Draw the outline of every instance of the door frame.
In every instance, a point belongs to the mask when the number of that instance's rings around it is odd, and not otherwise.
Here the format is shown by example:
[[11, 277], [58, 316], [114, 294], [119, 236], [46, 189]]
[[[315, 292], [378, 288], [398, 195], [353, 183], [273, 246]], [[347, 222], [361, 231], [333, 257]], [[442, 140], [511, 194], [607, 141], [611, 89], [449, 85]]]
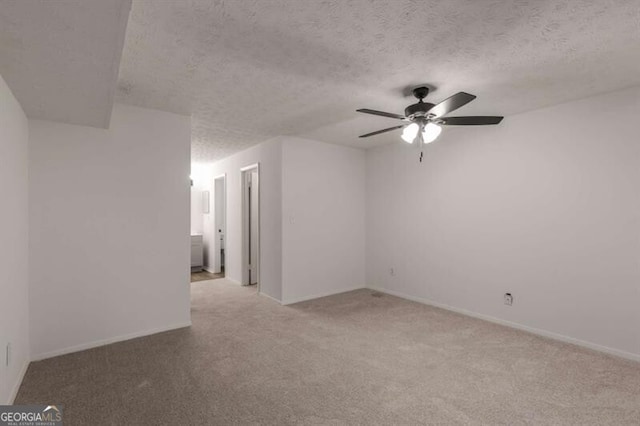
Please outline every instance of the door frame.
[[245, 226], [247, 212], [247, 201], [245, 196], [246, 186], [245, 174], [254, 170], [258, 173], [258, 187], [257, 198], [258, 210], [257, 233], [257, 254], [256, 258], [257, 276], [257, 291], [260, 292], [261, 280], [260, 276], [261, 272], [260, 261], [261, 257], [260, 242], [260, 234], [261, 236], [260, 225], [262, 212], [261, 203], [261, 186], [260, 163], [259, 162], [240, 168], [241, 191], [241, 230], [242, 250], [241, 269], [242, 267], [241, 280], [241, 285], [249, 285], [249, 246]]
[[222, 272], [221, 267], [222, 260], [221, 255], [221, 246], [218, 233], [217, 203], [218, 199], [216, 189], [216, 181], [223, 178], [223, 214], [225, 219], [223, 232], [225, 237], [225, 276], [229, 275], [228, 274], [226, 265], [228, 264], [228, 251], [226, 247], [228, 245], [227, 222], [228, 197], [227, 192], [227, 174], [224, 173], [213, 178], [213, 193], [214, 219], [213, 228], [214, 228], [213, 255], [214, 263], [213, 268], [213, 272], [218, 273]]

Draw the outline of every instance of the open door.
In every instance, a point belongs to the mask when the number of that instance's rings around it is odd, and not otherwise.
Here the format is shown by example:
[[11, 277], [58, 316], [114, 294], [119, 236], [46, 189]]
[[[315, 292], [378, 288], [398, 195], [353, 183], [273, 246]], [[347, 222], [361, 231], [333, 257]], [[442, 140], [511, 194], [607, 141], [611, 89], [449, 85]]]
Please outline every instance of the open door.
[[259, 168], [257, 164], [242, 169], [242, 217], [243, 253], [243, 276], [242, 285], [250, 285], [259, 284], [259, 259], [260, 255], [259, 251], [260, 219], [259, 186]]
[[213, 251], [214, 250], [214, 273], [225, 273], [225, 254], [226, 232], [226, 175], [222, 175], [214, 179], [214, 207], [215, 235]]

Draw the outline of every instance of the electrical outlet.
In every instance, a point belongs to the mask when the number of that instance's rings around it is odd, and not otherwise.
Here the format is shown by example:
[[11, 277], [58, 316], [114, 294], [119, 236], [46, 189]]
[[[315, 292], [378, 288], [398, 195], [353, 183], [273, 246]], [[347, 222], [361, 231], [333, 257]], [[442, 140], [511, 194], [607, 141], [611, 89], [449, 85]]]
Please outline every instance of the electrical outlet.
[[392, 266], [390, 269], [389, 267], [389, 272], [390, 276], [395, 276], [395, 270]]
[[8, 366], [10, 365], [11, 359], [11, 343], [7, 343], [6, 348], [6, 358], [5, 365]]
[[513, 303], [513, 297], [511, 293], [505, 293], [504, 296], [504, 304], [507, 305], [511, 306]]

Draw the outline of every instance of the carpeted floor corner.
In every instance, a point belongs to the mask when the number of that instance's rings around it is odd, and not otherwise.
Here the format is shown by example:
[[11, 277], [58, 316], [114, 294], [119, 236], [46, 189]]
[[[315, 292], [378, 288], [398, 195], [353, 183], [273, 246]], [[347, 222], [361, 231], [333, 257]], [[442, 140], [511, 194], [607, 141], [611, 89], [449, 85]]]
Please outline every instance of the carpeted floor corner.
[[164, 424], [201, 425], [250, 424], [275, 425], [298, 424], [321, 425], [456, 424], [528, 424], [623, 425], [640, 424], [640, 364], [386, 295], [373, 298], [370, 290], [360, 290], [285, 307], [255, 293], [255, 288], [240, 287], [224, 279], [192, 283], [192, 327], [158, 334], [32, 363], [21, 387], [15, 404], [58, 403], [64, 405], [65, 425], [153, 425]]

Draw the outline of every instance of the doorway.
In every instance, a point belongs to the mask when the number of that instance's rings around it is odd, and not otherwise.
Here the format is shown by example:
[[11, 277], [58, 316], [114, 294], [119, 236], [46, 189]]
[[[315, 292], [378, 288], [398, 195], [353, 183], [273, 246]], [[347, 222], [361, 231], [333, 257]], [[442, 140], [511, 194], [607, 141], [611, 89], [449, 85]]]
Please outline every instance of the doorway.
[[260, 187], [259, 164], [255, 164], [241, 169], [242, 211], [242, 285], [257, 285], [259, 291], [260, 280], [259, 279], [259, 264], [260, 252], [259, 248], [260, 236]]
[[215, 234], [214, 241], [214, 266], [214, 273], [219, 274], [224, 274], [226, 262], [225, 256], [226, 240], [226, 175], [222, 174], [214, 179], [214, 230]]

